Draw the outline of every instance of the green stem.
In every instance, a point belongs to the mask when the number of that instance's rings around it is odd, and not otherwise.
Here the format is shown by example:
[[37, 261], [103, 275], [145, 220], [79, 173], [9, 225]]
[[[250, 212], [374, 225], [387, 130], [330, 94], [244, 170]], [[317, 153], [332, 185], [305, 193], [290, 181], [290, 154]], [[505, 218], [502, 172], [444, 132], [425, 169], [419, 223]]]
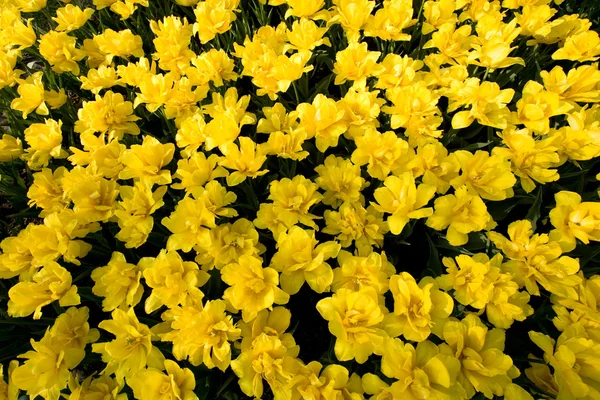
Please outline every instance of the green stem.
[[490, 71], [490, 70], [489, 66], [488, 69], [487, 67], [484, 75], [482, 81], [485, 81]]

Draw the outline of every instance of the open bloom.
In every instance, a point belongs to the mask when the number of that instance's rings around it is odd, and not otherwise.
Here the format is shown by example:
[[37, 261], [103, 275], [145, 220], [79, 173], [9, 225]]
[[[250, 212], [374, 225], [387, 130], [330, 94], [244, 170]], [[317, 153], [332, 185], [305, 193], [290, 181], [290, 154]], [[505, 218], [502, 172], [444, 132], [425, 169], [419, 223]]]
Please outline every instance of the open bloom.
[[562, 191], [555, 194], [556, 207], [551, 210], [549, 214], [551, 224], [555, 229], [550, 232], [550, 239], [558, 241], [565, 252], [573, 250], [576, 246], [576, 238], [587, 245], [591, 241], [600, 241], [600, 203], [596, 202], [581, 202], [581, 197], [578, 193]]
[[228, 223], [219, 225], [210, 230], [210, 245], [206, 247], [197, 246], [196, 250], [198, 254], [195, 260], [200, 264], [204, 270], [209, 270], [215, 267], [220, 270], [223, 266], [233, 262], [237, 262], [242, 255], [252, 255], [259, 256], [264, 250], [264, 246], [259, 241], [259, 235], [251, 221], [241, 218], [236, 220], [233, 224]]
[[379, 247], [383, 247], [383, 235], [389, 231], [387, 224], [383, 220], [383, 213], [378, 211], [372, 206], [367, 207], [366, 209], [358, 204], [352, 205], [345, 203], [336, 211], [326, 210], [324, 216], [327, 226], [323, 229], [323, 233], [335, 235], [342, 247], [349, 247], [353, 242], [359, 253], [367, 254], [371, 252], [373, 246]]
[[[288, 229], [299, 222], [316, 230], [317, 226], [313, 220], [318, 217], [308, 212], [310, 208], [321, 201], [323, 197], [318, 191], [318, 185], [301, 175], [296, 175], [293, 179], [285, 178], [278, 181], [271, 182], [269, 200], [273, 201], [273, 210], [276, 215], [276, 219], [284, 223]], [[268, 204], [262, 203], [261, 209]], [[258, 215], [259, 220], [261, 215]]]
[[225, 157], [220, 162], [221, 166], [235, 171], [226, 177], [228, 186], [235, 186], [241, 183], [247, 178], [256, 178], [269, 172], [267, 169], [261, 170], [264, 163], [267, 159], [264, 146], [260, 146], [255, 143], [249, 137], [239, 137], [239, 147], [232, 142], [221, 145], [221, 150]]
[[434, 212], [427, 220], [426, 225], [437, 230], [442, 230], [448, 228], [446, 236], [449, 243], [454, 246], [460, 246], [468, 243], [468, 234], [470, 233], [492, 228], [496, 225], [485, 204], [481, 198], [468, 192], [467, 186], [462, 186], [456, 190], [455, 194], [448, 195], [437, 198], [434, 203]]
[[298, 105], [297, 110], [299, 117], [301, 121], [299, 127], [305, 130], [309, 139], [315, 137], [316, 139], [316, 146], [320, 152], [324, 152], [330, 147], [337, 147], [339, 138], [347, 129], [344, 119], [345, 112], [341, 104], [333, 99], [329, 98], [322, 94], [317, 94], [312, 103], [303, 103]]
[[283, 306], [273, 307], [273, 310], [263, 310], [258, 313], [257, 317], [248, 323], [241, 321], [238, 323], [241, 331], [242, 341], [242, 348], [251, 348], [255, 343], [256, 339], [264, 333], [270, 336], [274, 336], [278, 338], [286, 348], [286, 355], [293, 357], [297, 357], [299, 353], [299, 347], [296, 343], [292, 333], [286, 331], [290, 328], [291, 320], [291, 312]]
[[490, 260], [488, 256], [484, 254], [476, 254], [472, 257], [462, 254], [453, 259], [447, 257], [443, 258], [443, 263], [447, 269], [447, 273], [436, 278], [437, 282], [443, 290], [454, 290], [454, 297], [456, 301], [464, 305], [470, 305], [476, 308], [482, 309], [491, 299], [493, 295], [494, 283], [500, 273], [500, 266], [502, 259], [502, 255], [497, 255]]
[[194, 152], [189, 158], [179, 160], [177, 164], [177, 169], [172, 178], [182, 181], [171, 184], [172, 189], [182, 189], [188, 192], [195, 188], [203, 186], [207, 183], [215, 179], [227, 176], [229, 172], [217, 164], [221, 159], [218, 155], [212, 154], [208, 157], [202, 152]]
[[366, 256], [355, 256], [346, 251], [341, 251], [338, 256], [337, 260], [340, 267], [333, 269], [334, 278], [332, 285], [332, 291], [336, 292], [341, 288], [345, 288], [358, 291], [363, 287], [370, 287], [374, 288], [378, 295], [383, 295], [389, 290], [389, 279], [395, 272], [395, 268], [387, 259], [385, 253], [380, 254], [373, 252]]
[[[70, 374], [69, 370], [76, 368], [84, 358], [86, 352], [82, 349], [77, 347], [65, 347], [55, 340], [51, 336], [46, 334], [41, 340], [37, 342], [31, 339], [31, 343], [33, 350], [28, 351], [19, 357], [26, 359], [24, 363], [13, 370], [11, 376], [13, 385], [20, 389], [26, 391], [28, 396], [34, 398], [38, 396], [48, 399], [56, 400], [60, 398], [60, 391], [66, 388], [69, 380]], [[14, 400], [9, 397], [8, 400]]]
[[114, 212], [118, 220], [118, 224], [121, 229], [115, 236], [118, 240], [125, 242], [125, 248], [135, 248], [140, 246], [146, 242], [154, 226], [154, 221], [152, 214], [158, 209], [164, 205], [163, 197], [167, 191], [166, 185], [158, 188], [153, 192], [149, 186], [141, 182], [137, 182], [132, 186], [121, 186], [119, 190], [122, 201], [118, 202], [118, 209]]
[[95, 284], [92, 289], [93, 293], [98, 296], [104, 297], [102, 303], [103, 307], [103, 311], [112, 311], [117, 308], [125, 309], [136, 306], [141, 300], [143, 292], [143, 287], [140, 281], [142, 274], [141, 268], [133, 264], [127, 263], [124, 255], [119, 252], [113, 252], [111, 259], [106, 266], [95, 268], [92, 272], [91, 276]]
[[542, 184], [557, 181], [560, 177], [557, 170], [551, 168], [559, 165], [561, 160], [558, 151], [558, 137], [554, 136], [546, 139], [539, 140], [535, 140], [527, 129], [518, 130], [512, 127], [503, 131], [501, 135], [503, 142], [508, 148], [499, 147], [493, 148], [493, 154], [498, 154], [510, 160], [513, 173], [520, 178], [521, 185], [525, 191], [529, 193], [535, 189], [535, 182]]
[[422, 182], [436, 187], [436, 192], [440, 194], [445, 194], [450, 187], [450, 181], [458, 176], [460, 165], [454, 157], [448, 154], [448, 151], [441, 142], [435, 142], [433, 143], [428, 143], [418, 148], [415, 155], [404, 167], [412, 172], [414, 177], [422, 176]]
[[77, 286], [72, 285], [72, 278], [70, 273], [54, 261], [49, 261], [37, 273], [32, 276], [32, 280], [28, 282], [20, 282], [13, 286], [9, 291], [8, 314], [14, 317], [24, 317], [33, 314], [33, 319], [39, 319], [42, 315], [41, 308], [57, 300], [61, 306], [70, 306], [80, 304], [80, 298], [77, 292]]
[[88, 321], [89, 315], [89, 309], [86, 307], [75, 308], [77, 307], [70, 307], [63, 313], [58, 316], [50, 329], [46, 332], [57, 346], [61, 346], [65, 349], [74, 348], [84, 349], [88, 343], [92, 343], [98, 340], [99, 336], [99, 332], [96, 328], [91, 328]]
[[[575, 323], [581, 326], [585, 331], [589, 338], [600, 343], [600, 275], [594, 275], [589, 278], [582, 277], [581, 283], [576, 287], [577, 295], [575, 298], [570, 298], [555, 296], [551, 297], [553, 304], [553, 308], [557, 315], [553, 320], [554, 325], [562, 332]], [[580, 271], [579, 276], [583, 274]]]
[[453, 309], [454, 303], [449, 295], [439, 290], [438, 285], [432, 277], [425, 277], [418, 283], [409, 273], [403, 272], [398, 275], [391, 276], [389, 284], [394, 300], [394, 311], [386, 316], [383, 323], [386, 331], [393, 337], [403, 335], [407, 340], [418, 341], [423, 341], [433, 332], [440, 337], [445, 320], [450, 316]]
[[421, 398], [444, 399], [464, 399], [468, 398], [458, 379], [460, 367], [460, 362], [451, 355], [442, 353], [440, 347], [429, 341], [423, 341], [414, 346], [408, 343], [404, 343], [399, 339], [386, 339], [381, 364], [381, 370], [384, 375], [394, 380], [390, 386], [376, 375], [369, 373], [363, 375], [362, 385], [366, 393], [373, 394], [372, 399], [417, 399]]
[[172, 233], [169, 238], [166, 246], [167, 250], [172, 251], [181, 249], [185, 252], [189, 252], [194, 246], [207, 247], [210, 243], [210, 232], [209, 228], [216, 227], [215, 215], [209, 208], [204, 196], [205, 192], [203, 188], [199, 188], [200, 190], [193, 192], [193, 196], [189, 196], [184, 198], [178, 202], [170, 216], [162, 219], [161, 223]]
[[304, 284], [305, 280], [314, 291], [321, 293], [328, 289], [333, 279], [333, 273], [331, 267], [326, 260], [337, 256], [341, 246], [333, 241], [320, 243], [316, 240], [314, 231], [307, 231], [295, 225], [286, 233], [282, 233], [277, 238], [277, 251], [271, 261], [271, 267], [277, 271], [281, 272], [280, 280], [282, 289], [291, 295], [296, 294]]
[[142, 37], [135, 35], [128, 29], [122, 30], [117, 32], [107, 27], [101, 34], [94, 36], [93, 40], [99, 51], [104, 54], [106, 64], [111, 64], [114, 57], [126, 58], [130, 56], [143, 57], [144, 53], [142, 46]]
[[445, 324], [442, 337], [446, 343], [441, 345], [441, 353], [455, 357], [460, 361], [461, 367], [457, 380], [466, 391], [468, 398], [472, 398], [476, 392], [480, 392], [490, 400], [494, 396], [502, 396], [506, 387], [511, 383], [513, 379], [519, 376], [519, 371], [513, 364], [513, 359], [504, 353], [505, 331], [501, 329], [490, 329], [474, 314], [469, 314], [461, 321], [450, 321]]
[[253, 396], [256, 398], [261, 398], [264, 390], [263, 379], [268, 383], [272, 391], [277, 398], [290, 398], [290, 389], [286, 386], [300, 366], [299, 361], [287, 354], [287, 348], [278, 336], [265, 333], [261, 333], [252, 343], [243, 348], [239, 357], [231, 362], [231, 366], [233, 371], [239, 378], [238, 382], [241, 390], [248, 396]]
[[600, 72], [597, 65], [582, 65], [576, 68], [571, 68], [566, 71], [560, 66], [555, 66], [552, 70], [539, 72], [546, 90], [559, 94], [561, 100], [569, 102], [572, 104], [579, 102], [598, 102], [600, 99], [600, 92], [596, 86], [600, 78]]
[[40, 213], [40, 217], [44, 217], [53, 212], [59, 212], [67, 207], [70, 202], [65, 197], [61, 185], [61, 180], [67, 170], [63, 166], [53, 170], [49, 168], [44, 168], [39, 172], [33, 174], [33, 183], [29, 188], [26, 196], [30, 199], [28, 205], [34, 205], [42, 209]]
[[523, 124], [536, 134], [547, 134], [550, 130], [550, 118], [559, 115], [564, 114], [571, 110], [573, 106], [567, 102], [561, 101], [560, 97], [557, 93], [548, 91], [539, 83], [535, 81], [528, 81], [523, 90], [522, 97], [517, 103], [517, 111], [516, 118], [519, 124]]
[[581, 282], [581, 278], [577, 275], [579, 268], [579, 260], [568, 256], [561, 256], [563, 252], [559, 243], [551, 240], [547, 234], [533, 234], [533, 228], [531, 222], [526, 220], [512, 222], [508, 228], [508, 238], [495, 232], [488, 233], [490, 240], [510, 259], [502, 264], [502, 270], [511, 274], [514, 281], [533, 295], [540, 295], [539, 285], [555, 295], [575, 299], [577, 296], [575, 288]]
[[55, 29], [58, 31], [70, 32], [79, 28], [85, 24], [94, 12], [94, 10], [90, 8], [82, 9], [75, 5], [67, 4], [66, 6], [56, 10], [56, 17], [52, 18], [58, 25]]
[[165, 372], [151, 368], [140, 371], [127, 380], [127, 384], [132, 388], [136, 399], [143, 400], [154, 400], [165, 397], [179, 398], [188, 400], [197, 399], [197, 397], [194, 393], [195, 385], [195, 380], [193, 372], [187, 368], [182, 368], [175, 362], [171, 360], [164, 360], [164, 366]]
[[361, 171], [359, 166], [355, 165], [349, 160], [333, 156], [328, 156], [322, 165], [316, 166], [315, 171], [320, 175], [314, 180], [320, 187], [326, 191], [323, 200], [323, 204], [332, 205], [335, 209], [344, 202], [353, 203], [358, 202], [361, 198], [360, 192], [365, 185], [365, 181], [361, 176]]
[[27, 161], [29, 166], [34, 169], [41, 169], [41, 167], [46, 167], [52, 158], [57, 158], [59, 159], [66, 158], [68, 153], [61, 147], [63, 139], [62, 130], [62, 121], [56, 121], [52, 119], [46, 119], [44, 123], [35, 123], [30, 125], [25, 131], [25, 140], [29, 146], [21, 157]]
[[221, 34], [227, 32], [231, 27], [231, 23], [236, 20], [236, 15], [233, 10], [226, 6], [227, 2], [223, 2], [211, 0], [199, 2], [194, 11], [197, 22], [193, 25], [193, 34], [197, 33], [202, 44], [205, 44], [214, 39], [217, 34]]
[[600, 376], [598, 372], [598, 360], [600, 360], [600, 344], [587, 337], [584, 329], [578, 324], [573, 324], [560, 335], [556, 341], [548, 336], [538, 332], [530, 331], [529, 337], [544, 353], [544, 361], [551, 366], [554, 372], [553, 382], [556, 386], [558, 394], [557, 398], [567, 397], [574, 398], [582, 398], [596, 396], [599, 392], [597, 388], [600, 383]]
[[172, 331], [161, 336], [163, 341], [173, 341], [173, 353], [178, 360], [188, 359], [192, 365], [197, 366], [203, 364], [209, 368], [217, 368], [224, 372], [229, 366], [231, 361], [231, 342], [240, 338], [240, 328], [236, 327], [231, 317], [225, 313], [226, 305], [222, 300], [207, 301], [204, 306], [178, 307], [168, 311], [164, 314], [170, 314], [174, 317], [170, 323]]
[[[514, 95], [514, 89], [507, 89], [501, 90], [497, 83], [485, 81], [481, 82], [476, 78], [468, 78], [458, 91], [460, 99], [455, 98], [455, 96], [449, 96], [451, 103], [449, 107], [449, 111], [457, 108], [461, 106], [470, 107], [469, 111], [461, 111], [455, 114], [452, 119], [452, 127], [455, 129], [462, 129], [471, 125], [475, 120], [483, 125], [503, 129], [507, 127], [510, 119], [510, 111], [507, 107]], [[452, 85], [449, 93], [453, 93], [454, 85]]]
[[367, 77], [376, 76], [385, 69], [376, 63], [381, 53], [379, 52], [368, 51], [368, 47], [366, 42], [351, 42], [346, 49], [339, 51], [336, 56], [336, 62], [334, 65], [333, 73], [337, 76], [334, 82], [337, 85], [343, 84], [348, 80], [353, 81], [355, 86], [365, 86]]
[[126, 166], [119, 174], [119, 179], [126, 179], [137, 178], [144, 182], [152, 183], [162, 185], [171, 183], [171, 175], [169, 169], [162, 169], [170, 163], [173, 157], [175, 148], [173, 143], [162, 144], [155, 138], [151, 136], [145, 136], [141, 145], [134, 145], [128, 150], [124, 151], [119, 160]]
[[78, 110], [78, 119], [75, 123], [75, 132], [82, 133], [107, 133], [110, 140], [114, 137], [118, 139], [122, 139], [125, 133], [136, 135], [140, 133], [140, 129], [135, 122], [141, 119], [133, 114], [133, 106], [131, 102], [125, 101], [123, 95], [119, 93], [114, 93], [109, 90], [102, 96], [97, 94], [95, 101], [84, 101], [82, 108]]
[[368, 37], [377, 37], [383, 40], [406, 41], [410, 40], [411, 35], [401, 31], [412, 26], [417, 22], [417, 19], [413, 19], [414, 10], [413, 3], [408, 0], [401, 0], [399, 1], [392, 1], [383, 3], [383, 8], [378, 9], [374, 15], [369, 15], [364, 29], [364, 35]]
[[124, 377], [130, 377], [147, 366], [151, 368], [163, 369], [165, 359], [160, 350], [152, 345], [152, 341], [157, 339], [148, 326], [139, 322], [132, 307], [126, 311], [117, 309], [112, 312], [112, 319], [103, 320], [98, 326], [116, 336], [111, 342], [98, 343], [92, 344], [92, 351], [101, 354], [103, 362], [107, 363], [104, 373], [109, 374], [115, 373], [117, 380], [122, 382]]
[[351, 379], [349, 376], [349, 372], [345, 367], [335, 364], [331, 364], [323, 368], [322, 364], [316, 361], [313, 361], [300, 369], [288, 384], [292, 389], [292, 399], [311, 398], [317, 399], [338, 398], [348, 398], [353, 399], [352, 388], [354, 382], [359, 381], [358, 375], [353, 374]]
[[329, 330], [336, 338], [334, 351], [339, 361], [346, 361], [354, 359], [361, 364], [365, 363], [370, 355], [379, 351], [386, 333], [380, 328], [384, 317], [384, 312], [378, 303], [378, 296], [376, 290], [370, 287], [364, 287], [356, 292], [342, 287], [330, 297], [320, 300], [317, 304], [317, 309], [323, 318], [328, 321]]
[[498, 201], [512, 197], [514, 193], [512, 188], [516, 182], [516, 179], [511, 171], [510, 162], [500, 155], [496, 154], [491, 155], [485, 151], [479, 150], [473, 154], [465, 150], [459, 150], [451, 154], [460, 166], [461, 174], [449, 182], [455, 189], [465, 185], [472, 194], [477, 195], [484, 199]]
[[596, 61], [600, 56], [600, 37], [596, 31], [591, 30], [572, 35], [566, 38], [564, 45], [552, 54], [552, 58], [555, 60], [569, 60], [582, 62], [589, 61]]
[[406, 172], [400, 176], [390, 176], [385, 179], [384, 186], [375, 190], [374, 197], [378, 203], [372, 203], [376, 210], [382, 212], [391, 214], [386, 220], [392, 233], [396, 235], [400, 234], [410, 219], [418, 219], [427, 217], [433, 214], [433, 209], [429, 207], [424, 207], [431, 199], [434, 195], [436, 191], [435, 187], [425, 184], [416, 185], [415, 180], [410, 172]]
[[145, 310], [148, 315], [163, 305], [171, 308], [177, 305], [183, 305], [200, 301], [203, 295], [198, 287], [203, 285], [209, 280], [209, 275], [205, 271], [201, 271], [195, 262], [187, 261], [183, 261], [180, 255], [175, 251], [170, 251], [162, 250], [157, 257], [145, 257], [140, 260], [139, 266], [143, 273], [146, 284], [152, 289], [152, 292], [145, 302]]
[[66, 195], [73, 203], [73, 210], [79, 219], [89, 222], [106, 221], [113, 216], [116, 206], [115, 199], [119, 193], [119, 187], [115, 180], [104, 179], [101, 175], [95, 174], [91, 168], [75, 167], [65, 174], [62, 180], [62, 185]]
[[225, 290], [223, 298], [231, 302], [234, 307], [242, 311], [242, 317], [244, 322], [248, 322], [254, 318], [262, 309], [271, 309], [274, 304], [286, 304], [289, 300], [289, 295], [278, 287], [279, 280], [279, 276], [275, 268], [262, 268], [262, 259], [253, 256], [243, 255], [239, 259], [238, 263], [232, 263], [225, 266], [221, 271], [221, 276], [224, 282], [231, 287]]
[[40, 37], [39, 50], [40, 54], [50, 63], [53, 71], [59, 74], [66, 72], [70, 72], [79, 76], [80, 68], [77, 62], [82, 60], [85, 56], [84, 52], [76, 47], [76, 37], [70, 36], [65, 32], [59, 32], [51, 30]]
[[28, 115], [35, 111], [38, 115], [47, 116], [49, 112], [48, 104], [53, 108], [59, 107], [63, 104], [54, 104], [55, 107], [50, 103], [46, 104], [46, 97], [50, 92], [44, 90], [44, 85], [42, 81], [43, 72], [39, 71], [29, 76], [24, 80], [20, 80], [16, 76], [15, 79], [19, 84], [17, 91], [19, 96], [11, 101], [10, 108], [22, 112], [23, 119], [27, 119]]
[[355, 139], [356, 148], [353, 152], [351, 158], [352, 162], [358, 166], [367, 165], [367, 172], [372, 177], [384, 181], [390, 172], [400, 168], [405, 163], [409, 161], [413, 153], [406, 141], [396, 135], [394, 131], [389, 131], [382, 134], [375, 129], [371, 129]]
[[3, 134], [0, 140], [0, 162], [9, 162], [18, 159], [23, 153], [22, 141], [20, 139], [8, 134]]

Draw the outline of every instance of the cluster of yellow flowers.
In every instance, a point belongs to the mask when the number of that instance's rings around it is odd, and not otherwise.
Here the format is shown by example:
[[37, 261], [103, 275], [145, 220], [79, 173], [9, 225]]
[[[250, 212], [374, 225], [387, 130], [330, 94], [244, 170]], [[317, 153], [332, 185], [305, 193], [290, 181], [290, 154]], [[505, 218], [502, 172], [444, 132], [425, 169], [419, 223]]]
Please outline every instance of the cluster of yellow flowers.
[[[600, 155], [600, 37], [593, 23], [564, 0], [92, 0], [4, 0], [0, 6], [0, 103], [6, 127], [0, 137], [0, 189], [19, 184], [14, 171], [26, 174], [26, 202], [37, 217], [0, 242], [0, 277], [7, 292], [2, 317], [17, 326], [28, 317], [48, 328], [31, 339], [31, 350], [9, 356], [8, 369], [0, 369], [0, 399], [15, 400], [25, 393], [32, 399], [120, 400], [273, 398], [279, 400], [493, 399], [600, 399], [600, 277], [593, 266], [600, 237], [600, 203], [592, 170]], [[311, 341], [326, 342], [318, 362], [297, 344], [298, 338], [315, 328]], [[197, 385], [198, 376], [214, 369], [230, 377], [221, 388]], [[413, 248], [431, 250], [425, 266], [411, 267], [420, 257]], [[523, 335], [516, 353], [507, 345], [509, 335]], [[510, 213], [524, 203], [531, 205], [530, 213]], [[497, 218], [500, 205], [512, 218]], [[332, 340], [319, 335], [321, 324]], [[425, 246], [415, 243], [419, 229]]]

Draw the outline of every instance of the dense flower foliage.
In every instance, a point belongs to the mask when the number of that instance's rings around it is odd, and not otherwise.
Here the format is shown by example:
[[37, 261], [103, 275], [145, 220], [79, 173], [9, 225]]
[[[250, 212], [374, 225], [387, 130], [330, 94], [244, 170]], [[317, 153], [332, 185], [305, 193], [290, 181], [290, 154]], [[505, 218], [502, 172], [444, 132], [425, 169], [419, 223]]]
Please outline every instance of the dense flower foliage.
[[329, 400], [600, 399], [600, 69], [600, 4], [593, 0], [4, 0], [0, 1], [0, 297], [0, 399], [95, 400], [222, 399]]

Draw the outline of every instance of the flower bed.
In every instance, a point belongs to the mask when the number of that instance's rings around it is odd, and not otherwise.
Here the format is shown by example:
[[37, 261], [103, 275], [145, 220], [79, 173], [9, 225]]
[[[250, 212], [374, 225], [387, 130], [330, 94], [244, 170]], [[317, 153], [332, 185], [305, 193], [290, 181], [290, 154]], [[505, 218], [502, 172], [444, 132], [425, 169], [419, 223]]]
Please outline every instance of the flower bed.
[[600, 227], [600, 137], [599, 4], [594, 0], [105, 0], [4, 0], [0, 8], [0, 311], [0, 399], [97, 400], [220, 399], [349, 400], [506, 398], [510, 399], [600, 399]]

